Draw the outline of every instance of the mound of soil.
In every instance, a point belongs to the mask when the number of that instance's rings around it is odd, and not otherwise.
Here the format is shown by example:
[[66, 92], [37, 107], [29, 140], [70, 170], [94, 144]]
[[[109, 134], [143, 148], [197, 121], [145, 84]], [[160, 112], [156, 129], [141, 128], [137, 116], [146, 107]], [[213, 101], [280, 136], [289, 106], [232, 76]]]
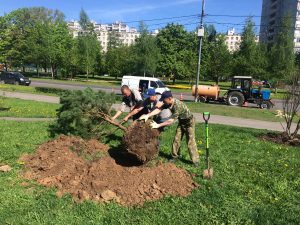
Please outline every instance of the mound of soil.
[[149, 122], [145, 123], [144, 121], [134, 121], [123, 136], [123, 144], [126, 151], [134, 156], [137, 160], [143, 164], [151, 160], [157, 156], [159, 151], [159, 139], [158, 141], [159, 131], [156, 129], [151, 129]]
[[269, 133], [262, 135], [260, 138], [263, 140], [267, 141], [271, 141], [278, 144], [281, 144], [293, 146], [300, 147], [300, 135], [296, 135], [298, 136], [294, 139], [293, 140], [289, 140], [288, 135], [285, 133]]
[[74, 199], [79, 201], [90, 200], [101, 202], [105, 202], [114, 201], [122, 205], [142, 205], [146, 201], [151, 201], [159, 199], [166, 195], [179, 196], [187, 196], [198, 186], [191, 177], [185, 170], [178, 168], [173, 164], [169, 163], [165, 164], [161, 164], [151, 167], [141, 166], [143, 167], [125, 167], [117, 164], [115, 160], [109, 155], [107, 146], [95, 140], [91, 140], [87, 142], [78, 137], [60, 136], [58, 139], [42, 144], [34, 154], [30, 155], [25, 155], [21, 159], [25, 164], [24, 178], [29, 179], [33, 179], [45, 186], [58, 188], [57, 196], [61, 196], [70, 192]]

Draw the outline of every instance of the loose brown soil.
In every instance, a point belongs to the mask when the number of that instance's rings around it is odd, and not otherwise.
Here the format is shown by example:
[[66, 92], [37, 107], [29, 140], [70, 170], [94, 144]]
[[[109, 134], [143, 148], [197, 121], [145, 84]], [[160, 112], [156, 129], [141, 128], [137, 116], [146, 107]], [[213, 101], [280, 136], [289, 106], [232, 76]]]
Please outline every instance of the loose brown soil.
[[271, 141], [278, 144], [281, 144], [293, 146], [300, 147], [300, 135], [296, 135], [298, 136], [293, 140], [289, 140], [289, 139], [286, 133], [268, 133], [266, 134], [261, 136], [260, 138], [263, 140], [267, 141]]
[[[188, 196], [198, 185], [194, 182], [189, 174], [185, 170], [178, 168], [173, 164], [169, 163], [165, 164], [160, 164], [151, 167], [143, 166], [139, 167], [135, 166], [130, 167], [119, 165], [112, 156], [116, 156], [121, 157], [124, 152], [118, 154], [116, 149], [111, 153], [107, 146], [95, 140], [85, 141], [78, 137], [60, 136], [58, 139], [42, 144], [33, 155], [25, 155], [21, 159], [25, 164], [25, 170], [23, 176], [27, 179], [32, 179], [45, 186], [58, 188], [57, 196], [61, 196], [67, 193], [71, 194], [75, 200], [82, 201], [87, 199], [100, 202], [105, 202], [114, 201], [122, 205], [126, 205], [130, 206], [137, 205], [143, 205], [145, 201], [152, 201], [157, 200], [166, 195], [179, 196]], [[130, 158], [123, 157], [125, 160]]]
[[130, 127], [128, 129], [124, 135], [123, 140], [123, 144], [126, 151], [134, 156], [137, 160], [143, 164], [151, 160], [157, 156], [159, 151], [159, 141], [158, 139], [159, 133], [157, 129], [151, 129], [149, 122], [145, 123], [144, 121], [134, 121]]

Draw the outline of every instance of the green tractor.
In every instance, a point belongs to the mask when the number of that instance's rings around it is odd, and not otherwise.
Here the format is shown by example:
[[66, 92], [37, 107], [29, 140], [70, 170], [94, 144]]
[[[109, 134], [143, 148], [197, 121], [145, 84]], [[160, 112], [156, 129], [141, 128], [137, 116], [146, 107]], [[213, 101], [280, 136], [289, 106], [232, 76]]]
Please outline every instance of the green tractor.
[[225, 95], [225, 99], [228, 105], [235, 106], [241, 106], [246, 102], [257, 104], [260, 108], [265, 109], [269, 109], [273, 107], [274, 105], [270, 99], [271, 93], [270, 89], [263, 89], [263, 85], [260, 85], [256, 88], [253, 87], [254, 81], [252, 77], [250, 76], [234, 76], [232, 79], [231, 87], [227, 92]]

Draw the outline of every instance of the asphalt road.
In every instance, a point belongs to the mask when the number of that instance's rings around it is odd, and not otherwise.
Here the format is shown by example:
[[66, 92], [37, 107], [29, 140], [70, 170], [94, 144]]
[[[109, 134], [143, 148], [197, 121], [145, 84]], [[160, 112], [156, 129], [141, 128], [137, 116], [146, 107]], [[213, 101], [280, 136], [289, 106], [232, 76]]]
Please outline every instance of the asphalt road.
[[[113, 86], [109, 87], [105, 86], [86, 84], [88, 85], [75, 83], [66, 84], [56, 81], [48, 80], [50, 81], [39, 81], [33, 80], [31, 84], [31, 86], [36, 87], [41, 87], [58, 88], [70, 90], [82, 90], [88, 87], [92, 88], [94, 90], [99, 90], [107, 92], [113, 92], [117, 94], [121, 94], [120, 89], [119, 87]], [[173, 93], [174, 97], [175, 97], [179, 99], [182, 94], [184, 101], [194, 101], [194, 97], [189, 93], [185, 92], [181, 93]], [[275, 105], [273, 109], [275, 110], [280, 109], [281, 111], [282, 107], [282, 100], [272, 100]], [[258, 107], [254, 104], [249, 104], [249, 107], [254, 107], [252, 108]]]

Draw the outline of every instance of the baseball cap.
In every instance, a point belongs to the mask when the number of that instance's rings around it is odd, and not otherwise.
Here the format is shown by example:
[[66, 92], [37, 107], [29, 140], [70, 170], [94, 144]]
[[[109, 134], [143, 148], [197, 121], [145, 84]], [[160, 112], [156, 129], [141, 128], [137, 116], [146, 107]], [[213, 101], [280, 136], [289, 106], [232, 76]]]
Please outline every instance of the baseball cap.
[[166, 91], [164, 92], [163, 92], [161, 96], [160, 101], [162, 101], [167, 98], [172, 97], [174, 96], [172, 95], [171, 91]]
[[154, 89], [148, 89], [147, 94], [148, 96], [152, 96], [156, 95], [156, 93]]

